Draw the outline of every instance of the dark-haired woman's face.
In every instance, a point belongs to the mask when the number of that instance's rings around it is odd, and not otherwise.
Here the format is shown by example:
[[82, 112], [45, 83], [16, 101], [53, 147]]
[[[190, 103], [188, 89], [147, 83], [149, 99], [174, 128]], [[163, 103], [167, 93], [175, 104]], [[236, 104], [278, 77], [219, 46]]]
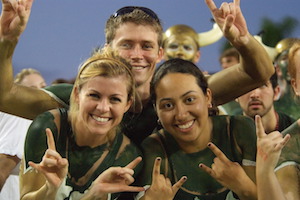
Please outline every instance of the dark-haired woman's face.
[[204, 94], [202, 90], [198, 85], [195, 77], [189, 74], [175, 73], [170, 73], [163, 77], [157, 84], [155, 89], [156, 95], [156, 108], [158, 116], [163, 126], [167, 131], [173, 135], [178, 142], [182, 141], [187, 142], [193, 142], [202, 138], [201, 133], [207, 128], [208, 114], [208, 106], [210, 105], [211, 97], [209, 88], [208, 93]]

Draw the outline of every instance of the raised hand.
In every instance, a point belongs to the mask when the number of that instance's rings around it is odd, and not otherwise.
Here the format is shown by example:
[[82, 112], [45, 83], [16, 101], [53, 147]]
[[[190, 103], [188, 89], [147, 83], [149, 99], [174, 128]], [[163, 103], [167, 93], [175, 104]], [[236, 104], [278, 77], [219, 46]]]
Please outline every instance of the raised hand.
[[31, 8], [32, 6], [33, 0], [2, 0], [2, 11], [0, 21], [0, 39], [5, 40], [9, 40], [13, 41], [17, 40], [25, 29], [31, 12]]
[[286, 134], [283, 138], [283, 136], [280, 132], [276, 131], [272, 132], [268, 134], [265, 133], [263, 125], [260, 116], [256, 115], [255, 118], [256, 127], [257, 141], [257, 156], [256, 160], [257, 164], [257, 168], [260, 170], [264, 169], [267, 170], [274, 170], [280, 156], [282, 148], [286, 145], [290, 138], [290, 134]]
[[86, 199], [92, 199], [96, 197], [100, 198], [104, 197], [109, 193], [114, 193], [127, 191], [132, 192], [137, 192], [144, 191], [144, 188], [142, 187], [129, 186], [130, 184], [134, 182], [134, 178], [132, 177], [134, 173], [134, 168], [140, 163], [142, 159], [141, 157], [138, 157], [135, 159], [126, 166], [124, 167], [111, 167], [106, 170], [100, 174], [96, 180], [93, 183], [88, 194], [81, 200]]
[[50, 183], [50, 187], [52, 187], [56, 189], [60, 186], [67, 174], [68, 170], [68, 160], [64, 158], [61, 157], [61, 156], [56, 150], [55, 144], [52, 132], [48, 127], [46, 130], [48, 148], [45, 153], [42, 160], [39, 164], [34, 163], [30, 161], [29, 164], [32, 167], [36, 169], [36, 170], [44, 175], [48, 183], [48, 186]]
[[243, 45], [248, 43], [248, 30], [246, 22], [240, 8], [240, 0], [233, 0], [235, 1], [229, 3], [225, 2], [221, 4], [220, 8], [217, 8], [213, 0], [205, 0], [205, 1], [213, 16], [215, 21], [223, 32], [224, 36], [232, 43], [240, 45]]
[[241, 181], [246, 179], [243, 178], [249, 179], [250, 182], [250, 178], [247, 175], [244, 170], [240, 165], [239, 163], [230, 161], [222, 151], [216, 146], [212, 143], [209, 143], [208, 146], [211, 150], [216, 156], [213, 161], [211, 168], [202, 163], [198, 164], [200, 165], [198, 166], [210, 175], [221, 184], [225, 187], [231, 190], [235, 191], [243, 184], [245, 184]]
[[146, 190], [145, 194], [142, 199], [147, 200], [172, 200], [176, 194], [177, 192], [187, 179], [187, 177], [183, 177], [177, 182], [172, 186], [171, 181], [162, 174], [160, 173], [161, 159], [159, 157], [155, 159], [152, 175], [152, 183], [149, 189]]

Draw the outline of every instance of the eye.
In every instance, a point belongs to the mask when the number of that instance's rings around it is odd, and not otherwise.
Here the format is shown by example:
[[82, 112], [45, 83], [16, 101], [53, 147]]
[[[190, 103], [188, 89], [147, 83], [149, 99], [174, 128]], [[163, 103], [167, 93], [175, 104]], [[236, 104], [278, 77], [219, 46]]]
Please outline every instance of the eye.
[[153, 49], [154, 48], [152, 44], [148, 43], [146, 43], [143, 45], [143, 49]]
[[168, 48], [173, 49], [177, 49], [178, 48], [178, 44], [173, 44], [175, 43], [171, 44], [168, 46]]
[[112, 103], [118, 103], [123, 101], [119, 98], [117, 97], [111, 97], [110, 99]]
[[189, 51], [193, 50], [193, 47], [190, 45], [186, 45], [185, 44], [184, 49]]
[[173, 108], [174, 106], [172, 103], [168, 102], [169, 103], [165, 103], [161, 105], [161, 108], [167, 110], [169, 110]]
[[90, 93], [86, 96], [93, 98], [94, 99], [99, 99], [100, 98], [99, 94], [94, 93]]
[[185, 101], [187, 102], [185, 103], [193, 103], [194, 102], [196, 98], [192, 97], [188, 97], [188, 99], [187, 97]]
[[129, 43], [127, 42], [125, 42], [120, 45], [123, 49], [124, 48], [129, 49], [133, 46]]

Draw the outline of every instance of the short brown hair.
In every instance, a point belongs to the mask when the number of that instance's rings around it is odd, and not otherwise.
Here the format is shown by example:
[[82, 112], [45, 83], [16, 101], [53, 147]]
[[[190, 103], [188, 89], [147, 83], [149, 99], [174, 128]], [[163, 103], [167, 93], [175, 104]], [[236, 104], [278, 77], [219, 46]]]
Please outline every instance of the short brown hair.
[[114, 38], [116, 33], [116, 30], [123, 24], [129, 22], [139, 25], [147, 25], [152, 27], [154, 31], [158, 34], [158, 41], [157, 41], [160, 48], [162, 46], [163, 34], [163, 30], [162, 26], [160, 22], [141, 10], [137, 8], [132, 11], [132, 12], [117, 16], [111, 15], [109, 19], [107, 20], [105, 30], [106, 44], [110, 44]]

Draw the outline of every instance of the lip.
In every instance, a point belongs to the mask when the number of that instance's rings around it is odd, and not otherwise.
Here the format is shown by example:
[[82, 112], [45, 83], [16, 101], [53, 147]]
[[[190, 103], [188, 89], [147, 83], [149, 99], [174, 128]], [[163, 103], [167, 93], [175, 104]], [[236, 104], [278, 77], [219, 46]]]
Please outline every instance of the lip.
[[132, 65], [132, 70], [138, 70], [136, 71], [141, 70], [142, 70], [146, 68], [147, 68], [147, 66], [137, 65], [132, 64], [131, 67]]
[[184, 123], [176, 124], [175, 123], [175, 127], [181, 131], [182, 132], [187, 132], [191, 130], [194, 124], [195, 120], [191, 120]]
[[248, 107], [255, 108], [261, 107], [263, 104], [259, 101], [251, 101], [253, 102], [249, 102]]
[[106, 117], [94, 115], [91, 115], [91, 118], [98, 123], [104, 124], [110, 121], [112, 119], [110, 117]]

